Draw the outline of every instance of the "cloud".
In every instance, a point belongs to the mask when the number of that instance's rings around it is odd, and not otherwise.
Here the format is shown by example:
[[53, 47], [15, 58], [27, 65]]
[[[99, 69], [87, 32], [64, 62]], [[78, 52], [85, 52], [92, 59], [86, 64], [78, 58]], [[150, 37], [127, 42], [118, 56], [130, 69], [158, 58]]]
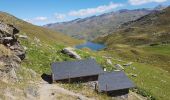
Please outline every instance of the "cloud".
[[55, 18], [60, 20], [65, 18], [66, 16], [67, 15], [63, 14], [56, 13], [54, 14]]
[[47, 21], [47, 17], [37, 17], [33, 20], [38, 21]]
[[71, 11], [67, 14], [70, 16], [85, 16], [94, 14], [101, 13], [112, 10], [116, 8], [124, 6], [122, 5], [124, 4], [112, 3], [112, 1], [109, 5], [105, 5], [99, 6], [95, 8], [80, 9], [80, 10], [75, 11]]
[[140, 5], [148, 3], [156, 2], [157, 3], [166, 2], [168, 0], [129, 0], [128, 2], [132, 5]]
[[31, 19], [23, 19], [26, 21], [30, 23], [43, 22], [47, 21], [48, 19], [49, 18], [45, 17], [40, 16], [42, 17], [38, 17]]

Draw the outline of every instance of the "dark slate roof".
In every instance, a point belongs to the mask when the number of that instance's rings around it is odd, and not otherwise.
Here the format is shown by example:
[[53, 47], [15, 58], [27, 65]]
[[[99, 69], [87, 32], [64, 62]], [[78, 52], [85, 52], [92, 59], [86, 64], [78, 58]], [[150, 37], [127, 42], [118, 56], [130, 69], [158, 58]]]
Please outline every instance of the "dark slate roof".
[[123, 71], [117, 72], [113, 71], [115, 72], [107, 72], [100, 75], [99, 76], [98, 82], [99, 86], [99, 90], [100, 92], [105, 91], [109, 91], [118, 90], [132, 88], [136, 86], [133, 84], [133, 83], [126, 75]]
[[87, 59], [85, 60], [72, 61], [58, 62], [52, 63], [52, 66], [53, 80], [61, 80], [70, 78], [74, 78], [86, 76], [99, 75], [97, 74], [103, 73], [103, 72], [102, 68], [98, 65], [94, 59]]

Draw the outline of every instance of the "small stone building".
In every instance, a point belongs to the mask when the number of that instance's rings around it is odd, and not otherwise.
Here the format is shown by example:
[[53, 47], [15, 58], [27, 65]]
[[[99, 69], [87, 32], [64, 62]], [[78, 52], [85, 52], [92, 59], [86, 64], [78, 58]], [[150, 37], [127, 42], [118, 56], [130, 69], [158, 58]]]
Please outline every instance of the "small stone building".
[[114, 96], [119, 96], [124, 95], [129, 93], [129, 89], [135, 87], [135, 85], [133, 83], [126, 75], [123, 71], [115, 72], [116, 71], [112, 72], [106, 72], [102, 74], [99, 75], [98, 84], [98, 91], [101, 92], [107, 93], [107, 95]]
[[94, 59], [85, 59], [85, 60], [69, 61], [62, 62], [58, 62], [52, 63], [51, 67], [52, 69], [52, 78], [53, 82], [59, 81], [66, 82], [74, 82], [79, 81], [83, 82], [90, 81], [97, 81], [98, 79], [99, 74], [103, 73], [103, 70], [97, 63]]

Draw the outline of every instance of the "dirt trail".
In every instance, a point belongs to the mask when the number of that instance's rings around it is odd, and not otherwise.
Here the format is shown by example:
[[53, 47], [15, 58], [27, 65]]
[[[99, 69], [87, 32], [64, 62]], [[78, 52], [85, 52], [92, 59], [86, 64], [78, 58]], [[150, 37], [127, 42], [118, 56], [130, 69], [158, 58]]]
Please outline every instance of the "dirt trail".
[[38, 90], [39, 94], [39, 99], [42, 100], [56, 100], [55, 94], [57, 93], [65, 95], [67, 95], [78, 98], [81, 100], [95, 100], [90, 98], [89, 98], [81, 94], [77, 93], [75, 93], [73, 92], [58, 86], [55, 84], [48, 84], [47, 82], [43, 81], [39, 84], [39, 92]]

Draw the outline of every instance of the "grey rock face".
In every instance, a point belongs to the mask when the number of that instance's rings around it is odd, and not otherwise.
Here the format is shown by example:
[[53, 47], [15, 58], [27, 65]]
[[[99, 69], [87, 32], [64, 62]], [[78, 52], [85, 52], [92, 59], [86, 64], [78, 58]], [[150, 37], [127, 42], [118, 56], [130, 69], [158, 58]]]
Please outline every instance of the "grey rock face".
[[[0, 22], [0, 44], [5, 46], [5, 48], [8, 48], [11, 53], [11, 55], [7, 55], [1, 54], [0, 57], [1, 66], [0, 69], [0, 80], [1, 80], [8, 83], [9, 82], [17, 82], [18, 80], [18, 78], [16, 72], [20, 65], [22, 59], [23, 60], [25, 57], [25, 51], [15, 36], [18, 32], [19, 34], [19, 30], [12, 25], [6, 24], [2, 22]], [[1, 47], [0, 49], [2, 49]]]
[[19, 33], [19, 30], [12, 25], [9, 25], [2, 22], [0, 22], [0, 44], [2, 44], [8, 47], [22, 60], [25, 58], [25, 52], [24, 48], [20, 45], [19, 41], [17, 41], [17, 39], [15, 35]]
[[13, 36], [11, 35], [18, 33], [20, 31], [12, 25], [9, 25], [2, 22], [0, 22], [0, 29], [1, 37], [7, 36], [5, 37], [9, 36]]

